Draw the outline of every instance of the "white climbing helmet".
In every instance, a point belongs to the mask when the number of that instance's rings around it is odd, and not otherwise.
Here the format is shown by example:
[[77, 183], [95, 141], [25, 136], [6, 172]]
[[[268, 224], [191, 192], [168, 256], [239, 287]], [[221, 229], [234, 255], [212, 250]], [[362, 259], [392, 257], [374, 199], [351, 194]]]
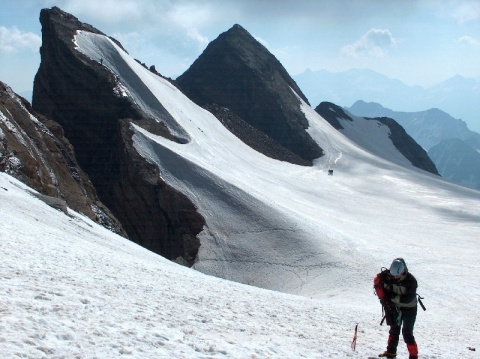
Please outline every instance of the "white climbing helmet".
[[390, 267], [390, 274], [394, 276], [398, 276], [404, 273], [406, 269], [406, 267], [405, 263], [402, 259], [398, 258], [394, 260], [393, 261]]

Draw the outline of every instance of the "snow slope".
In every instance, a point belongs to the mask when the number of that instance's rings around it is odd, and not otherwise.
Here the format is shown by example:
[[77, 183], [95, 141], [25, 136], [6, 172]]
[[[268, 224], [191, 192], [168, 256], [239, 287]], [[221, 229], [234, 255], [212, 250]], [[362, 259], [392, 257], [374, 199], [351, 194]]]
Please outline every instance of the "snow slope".
[[[200, 234], [201, 246], [196, 269], [225, 278], [262, 287], [298, 294], [342, 293], [331, 285], [332, 277], [354, 288], [371, 278], [371, 273], [397, 256], [403, 256], [413, 263], [424, 263], [430, 248], [423, 243], [437, 243], [435, 250], [446, 258], [452, 253], [451, 242], [457, 242], [456, 246], [475, 244], [479, 235], [480, 193], [452, 185], [413, 167], [405, 168], [375, 156], [356, 145], [332, 127], [309, 106], [301, 104], [310, 125], [309, 133], [327, 153], [311, 167], [303, 167], [267, 158], [247, 146], [222, 126], [214, 116], [194, 104], [170, 83], [148, 71], [106, 37], [81, 31], [76, 37], [77, 49], [93, 59], [103, 59], [103, 64], [116, 74], [128, 93], [146, 113], [154, 113], [159, 104], [171, 117], [166, 121], [176, 133], [181, 133], [188, 142], [180, 144], [152, 134], [138, 127], [133, 140], [139, 153], [151, 162], [157, 164], [164, 179], [189, 197], [207, 220], [206, 228]], [[398, 162], [398, 153], [388, 150], [394, 161]], [[477, 253], [470, 253], [464, 260], [473, 259]], [[326, 176], [328, 169], [334, 169], [334, 176]], [[139, 101], [148, 95], [153, 101]]]
[[[308, 298], [261, 289], [209, 276], [173, 263], [107, 230], [72, 210], [68, 216], [48, 206], [29, 193], [26, 186], [4, 173], [0, 173], [0, 247], [3, 254], [0, 264], [0, 352], [3, 358], [239, 358], [364, 358], [382, 351], [387, 334], [387, 327], [378, 325], [381, 317], [380, 307], [372, 293], [371, 280], [361, 284], [370, 299], [364, 302], [362, 294], [338, 282], [331, 284], [343, 292], [341, 296], [333, 297], [327, 293]], [[478, 299], [480, 292], [475, 279], [458, 260], [431, 253], [429, 263], [411, 264], [411, 269], [419, 277], [421, 293], [426, 296], [427, 312], [419, 312], [416, 329], [421, 358], [479, 358], [477, 354], [466, 347], [480, 347], [478, 335]], [[359, 327], [356, 352], [350, 349], [354, 326], [358, 323]], [[478, 247], [471, 245], [460, 252], [478, 252]], [[431, 271], [435, 272], [435, 281], [424, 277]], [[398, 355], [406, 356], [406, 349], [401, 344]]]
[[[365, 357], [383, 350], [388, 329], [379, 325], [381, 310], [372, 290], [372, 277], [395, 257], [403, 256], [416, 277], [428, 311], [419, 313], [416, 334], [422, 358], [476, 357], [466, 346], [479, 347], [480, 289], [476, 276], [480, 268], [480, 192], [444, 182], [441, 178], [379, 158], [353, 143], [333, 128], [305, 103], [301, 105], [310, 124], [309, 132], [327, 154], [309, 168], [272, 160], [250, 149], [229, 132], [211, 114], [196, 106], [169, 83], [142, 67], [107, 38], [81, 31], [76, 37], [77, 49], [108, 67], [120, 80], [115, 92], [132, 97], [145, 112], [163, 120], [184, 143], [175, 143], [135, 127], [134, 142], [137, 150], [148, 160], [158, 165], [165, 180], [191, 198], [208, 223], [200, 235], [201, 247], [195, 271], [179, 267], [97, 226], [75, 213], [72, 218], [56, 212], [24, 192], [22, 185], [2, 173], [0, 177], [0, 235], [4, 256], [0, 264], [0, 352], [9, 356], [98, 358], [125, 356], [141, 358], [328, 358]], [[260, 289], [203, 275], [199, 271], [260, 287], [304, 296], [302, 297]], [[350, 343], [355, 323], [361, 323], [356, 354], [351, 351]], [[329, 168], [334, 170], [334, 176], [326, 175]], [[406, 355], [402, 345], [398, 353]]]

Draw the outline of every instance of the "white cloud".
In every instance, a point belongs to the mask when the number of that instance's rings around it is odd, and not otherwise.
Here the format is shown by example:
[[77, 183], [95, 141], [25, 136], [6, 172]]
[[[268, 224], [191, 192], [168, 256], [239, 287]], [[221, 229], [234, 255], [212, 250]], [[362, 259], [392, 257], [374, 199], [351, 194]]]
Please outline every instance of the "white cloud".
[[208, 24], [214, 15], [212, 9], [208, 6], [202, 6], [201, 4], [193, 3], [191, 4], [180, 4], [172, 7], [168, 13], [168, 19], [175, 25], [183, 29], [188, 37], [196, 43], [202, 48], [210, 42], [207, 36], [201, 34], [200, 28]]
[[81, 21], [89, 23], [107, 34], [115, 33], [115, 37], [130, 51], [135, 52], [146, 61], [145, 55], [153, 56], [155, 51], [162, 48], [160, 57], [175, 50], [178, 54], [187, 52], [196, 54], [207, 46], [210, 41], [209, 37], [205, 34], [205, 28], [216, 22], [218, 15], [217, 9], [208, 2], [202, 2], [187, 0], [164, 1], [152, 0], [100, 0], [58, 0], [62, 9], [73, 14]]
[[268, 42], [266, 40], [259, 36], [255, 35], [252, 36], [260, 43], [267, 48], [268, 48]]
[[368, 56], [373, 57], [384, 57], [388, 51], [388, 49], [398, 43], [389, 30], [385, 29], [371, 29], [353, 44], [347, 45], [341, 49], [341, 53], [347, 56], [352, 57]]
[[458, 43], [469, 46], [476, 47], [480, 47], [480, 41], [470, 36], [463, 36], [457, 39], [457, 41]]
[[0, 53], [15, 53], [24, 49], [32, 51], [37, 51], [41, 44], [41, 38], [37, 35], [30, 32], [21, 32], [18, 28], [14, 27], [8, 28], [0, 26]]
[[451, 13], [454, 18], [462, 24], [475, 21], [480, 21], [480, 2], [476, 0], [470, 1], [463, 2], [457, 7]]
[[209, 40], [207, 36], [202, 35], [198, 29], [193, 27], [191, 27], [186, 29], [187, 36], [192, 40], [198, 44], [200, 48], [203, 48], [207, 46], [209, 42]]

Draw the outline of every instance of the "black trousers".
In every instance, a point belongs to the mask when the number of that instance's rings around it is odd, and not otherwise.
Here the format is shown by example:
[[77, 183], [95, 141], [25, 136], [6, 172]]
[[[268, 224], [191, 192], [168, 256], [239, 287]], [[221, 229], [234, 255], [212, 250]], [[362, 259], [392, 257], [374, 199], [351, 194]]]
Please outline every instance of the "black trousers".
[[387, 347], [387, 351], [395, 353], [399, 342], [399, 336], [401, 332], [403, 337], [406, 344], [415, 344], [415, 339], [413, 333], [414, 325], [416, 320], [417, 312], [417, 307], [412, 308], [402, 308], [401, 312], [397, 315], [401, 315], [401, 320], [399, 325], [396, 319], [398, 318], [393, 318], [393, 322], [390, 327], [389, 334], [389, 338]]

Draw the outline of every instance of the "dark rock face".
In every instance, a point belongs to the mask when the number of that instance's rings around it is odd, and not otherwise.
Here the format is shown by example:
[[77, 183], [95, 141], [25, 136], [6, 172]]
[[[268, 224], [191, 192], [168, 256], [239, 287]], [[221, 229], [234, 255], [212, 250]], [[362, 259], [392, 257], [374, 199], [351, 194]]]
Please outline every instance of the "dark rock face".
[[[394, 120], [386, 117], [377, 117], [375, 118], [363, 118], [366, 120], [375, 120], [387, 126], [390, 130], [390, 134], [389, 136], [393, 144], [404, 157], [411, 162], [413, 166], [434, 174], [439, 175], [436, 167], [424, 149], [410, 136], [406, 133], [405, 129]], [[335, 104], [328, 102], [323, 102], [314, 109], [318, 113], [335, 128], [340, 131], [344, 129], [338, 120], [341, 119], [353, 122], [355, 121], [353, 117], [345, 112], [345, 110]]]
[[[273, 158], [300, 164], [311, 164], [312, 160], [323, 155], [322, 149], [307, 133], [308, 122], [300, 109], [299, 100], [293, 91], [307, 103], [307, 99], [280, 63], [270, 52], [239, 25], [235, 25], [209, 44], [203, 53], [184, 74], [177, 79], [177, 83], [184, 93], [200, 106], [217, 105], [230, 110], [236, 117], [262, 132], [285, 149]], [[249, 143], [246, 132], [241, 138], [244, 142]], [[271, 156], [271, 152], [264, 155]]]
[[206, 110], [213, 114], [227, 129], [253, 149], [271, 158], [288, 162], [308, 166], [310, 162], [300, 157], [284, 147], [261, 131], [244, 121], [233, 112], [228, 109], [215, 104], [204, 105]]
[[76, 31], [81, 30], [103, 34], [98, 30], [55, 7], [42, 10], [40, 16], [42, 31], [41, 64], [34, 81], [33, 106], [37, 111], [57, 121], [64, 127], [66, 136], [74, 146], [80, 166], [88, 173], [100, 198], [121, 222], [131, 240], [170, 259], [184, 258], [180, 260], [192, 265], [200, 244], [195, 236], [201, 231], [204, 221], [186, 197], [172, 189], [161, 180], [158, 170], [141, 158], [132, 146], [131, 122], [153, 133], [175, 140], [165, 125], [147, 116], [130, 98], [119, 95], [115, 91], [118, 87], [118, 79], [102, 65], [100, 58], [96, 61], [88, 58], [75, 49], [74, 38]]
[[390, 137], [394, 145], [414, 166], [438, 176], [439, 174], [435, 165], [430, 158], [425, 150], [410, 136], [406, 133], [405, 129], [394, 120], [387, 117], [382, 117], [378, 118], [372, 118], [372, 120], [376, 120], [386, 125], [390, 128]]
[[0, 82], [0, 170], [9, 174], [33, 188], [42, 194], [40, 198], [52, 206], [66, 212], [66, 206], [84, 214], [120, 235], [126, 235], [121, 225], [111, 213], [100, 201], [92, 184], [87, 176], [77, 163], [72, 146], [64, 136], [63, 128], [57, 123], [35, 112], [27, 101], [14, 93], [8, 86]]
[[342, 108], [332, 103], [328, 102], [322, 102], [314, 109], [318, 113], [328, 122], [337, 130], [345, 129], [341, 125], [338, 119], [344, 119], [350, 121], [354, 120], [348, 115], [345, 112]]

